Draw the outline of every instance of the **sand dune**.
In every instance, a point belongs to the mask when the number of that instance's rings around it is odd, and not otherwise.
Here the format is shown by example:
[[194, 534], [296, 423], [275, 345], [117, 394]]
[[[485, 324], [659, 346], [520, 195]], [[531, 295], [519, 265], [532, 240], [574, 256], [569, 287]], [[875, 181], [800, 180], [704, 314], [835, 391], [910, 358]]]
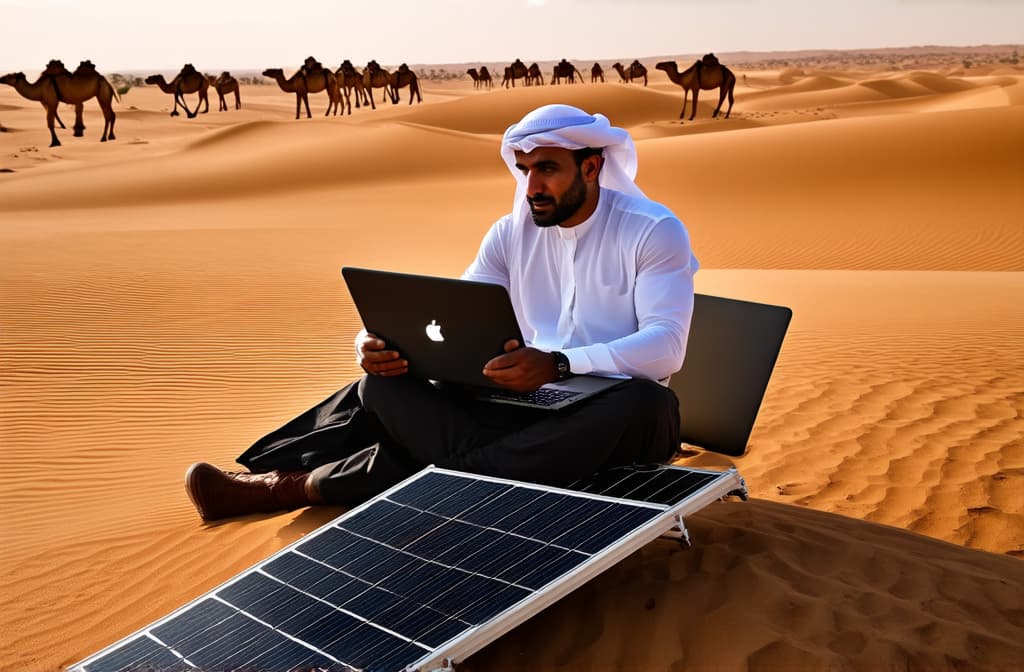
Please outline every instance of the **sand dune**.
[[714, 504], [689, 522], [694, 548], [659, 540], [466, 661], [465, 669], [960, 669], [1011, 670], [1024, 658], [1024, 487], [1024, 371], [1019, 355], [1024, 343], [1024, 190], [1024, 73], [1013, 68], [887, 72], [847, 68], [741, 72], [731, 119], [710, 119], [717, 93], [703, 91], [696, 121], [678, 122], [683, 90], [652, 70], [649, 86], [617, 84], [474, 90], [469, 82], [424, 83], [425, 105], [385, 105], [325, 119], [322, 95], [311, 100], [314, 118], [295, 121], [295, 98], [272, 86], [243, 86], [243, 110], [170, 118], [171, 97], [148, 86], [131, 90], [119, 104], [116, 142], [99, 143], [100, 114], [87, 103], [85, 138], [58, 131], [65, 146], [50, 149], [41, 107], [0, 86], [0, 177], [0, 497], [5, 513], [0, 531], [0, 668], [57, 670], [158, 618], [341, 513], [327, 508], [202, 525], [184, 495], [180, 478], [189, 463], [204, 459], [227, 467], [244, 447], [357, 376], [350, 341], [360, 326], [337, 269], [345, 263], [455, 276], [465, 267], [487, 226], [511, 207], [512, 181], [497, 152], [502, 130], [536, 105], [561, 101], [603, 113], [638, 139], [640, 187], [684, 218], [701, 262], [697, 291], [792, 306], [793, 322], [745, 457], [732, 459], [693, 450], [680, 463], [740, 469], [754, 499]]

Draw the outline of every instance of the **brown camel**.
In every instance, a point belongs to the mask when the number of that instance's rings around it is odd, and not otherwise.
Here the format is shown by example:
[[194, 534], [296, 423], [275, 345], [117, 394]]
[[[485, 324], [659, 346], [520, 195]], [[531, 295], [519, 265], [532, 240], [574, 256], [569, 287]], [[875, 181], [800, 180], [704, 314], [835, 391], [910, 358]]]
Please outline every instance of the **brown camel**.
[[724, 100], [728, 95], [729, 105], [724, 118], [729, 118], [734, 99], [735, 76], [726, 66], [722, 65], [714, 55], [709, 53], [680, 74], [676, 61], [668, 61], [657, 63], [656, 68], [665, 71], [671, 81], [683, 88], [684, 92], [683, 106], [679, 118], [682, 119], [685, 115], [686, 103], [689, 92], [693, 90], [693, 104], [689, 119], [693, 121], [697, 108], [698, 94], [701, 89], [708, 90], [719, 89], [719, 101], [712, 115], [713, 119], [718, 116]]
[[304, 104], [308, 119], [311, 115], [307, 96], [311, 93], [327, 92], [329, 102], [325, 116], [329, 116], [332, 111], [336, 114], [340, 103], [337, 82], [333, 74], [321, 68], [321, 72], [307, 75], [301, 68], [288, 78], [284, 77], [283, 70], [279, 68], [270, 68], [263, 71], [262, 75], [274, 79], [283, 91], [296, 94], [296, 119], [300, 119], [301, 109]]
[[622, 82], [631, 83], [635, 79], [643, 79], [644, 86], [647, 86], [647, 68], [635, 60], [626, 70], [619, 61], [612, 66], [618, 73]]
[[466, 71], [474, 81], [474, 88], [493, 88], [493, 80], [486, 66], [482, 66], [479, 71], [475, 68], [470, 68]]
[[[210, 83], [206, 76], [196, 70], [192, 64], [185, 64], [180, 72], [168, 84], [162, 75], [151, 75], [144, 80], [146, 84], [155, 84], [165, 93], [170, 93], [174, 95], [174, 107], [169, 116], [179, 116], [178, 109], [179, 103], [188, 118], [193, 118], [198, 115], [200, 106], [205, 104], [204, 114], [209, 111], [208, 90]], [[186, 104], [184, 96], [193, 93], [198, 93], [198, 99], [195, 111], [191, 111]]]
[[542, 73], [538, 64], [533, 62], [528, 69], [528, 75], [526, 79], [526, 86], [537, 85], [543, 85], [544, 81]]
[[529, 85], [529, 69], [518, 57], [511, 65], [506, 67], [504, 73], [504, 78], [502, 84], [506, 88], [510, 85], [514, 88], [516, 79], [522, 79]]
[[219, 111], [224, 111], [228, 110], [228, 106], [226, 102], [226, 95], [233, 93], [235, 100], [235, 109], [241, 109], [239, 83], [228, 71], [224, 71], [219, 76], [215, 77], [207, 75], [210, 86], [215, 90], [218, 95], [219, 101]]
[[554, 66], [551, 83], [552, 85], [560, 83], [562, 79], [566, 79], [568, 83], [575, 83], [577, 74], [579, 77], [579, 82], [584, 83], [583, 76], [576, 67], [565, 59], [562, 59], [559, 63]]
[[494, 85], [492, 76], [487, 67], [485, 66], [481, 66], [480, 71], [480, 77], [482, 85], [489, 89], [492, 89]]
[[396, 71], [391, 76], [391, 85], [396, 101], [400, 97], [398, 90], [408, 85], [410, 89], [410, 95], [409, 104], [411, 105], [415, 96], [417, 102], [422, 103], [422, 99], [417, 75], [403, 62]]
[[341, 64], [335, 73], [341, 93], [349, 114], [351, 114], [351, 92], [355, 92], [356, 109], [359, 109], [361, 105], [370, 105], [375, 110], [372, 97], [368, 96], [364, 84], [364, 77], [347, 58]]
[[591, 69], [591, 79], [592, 83], [596, 83], [599, 79], [602, 83], [605, 81], [603, 68], [601, 67], [599, 63], [595, 62]]
[[50, 147], [61, 146], [54, 129], [54, 121], [58, 119], [57, 109], [60, 102], [75, 105], [76, 119], [73, 132], [74, 137], [83, 137], [85, 128], [82, 118], [84, 102], [95, 96], [104, 115], [104, 127], [101, 142], [115, 139], [114, 126], [116, 115], [112, 108], [112, 100], [119, 98], [111, 85], [95, 68], [90, 61], [82, 61], [74, 74], [68, 72], [59, 60], [52, 60], [42, 75], [33, 83], [29, 83], [24, 73], [18, 72], [0, 76], [0, 83], [12, 86], [22, 97], [40, 102], [46, 109], [47, 125], [51, 135]]
[[398, 103], [398, 97], [391, 87], [391, 73], [387, 70], [382, 68], [376, 60], [371, 60], [364, 70], [364, 87], [368, 90], [371, 100], [373, 95], [373, 89], [378, 88], [383, 88], [383, 93], [382, 102], [385, 102], [389, 97], [394, 105]]
[[[329, 99], [329, 105], [325, 116], [336, 114], [341, 106], [341, 96], [339, 83], [334, 72], [327, 69], [317, 60], [313, 56], [308, 56], [299, 71], [306, 79], [308, 93], [317, 93], [321, 91], [327, 91]], [[341, 113], [344, 114], [344, 108]]]

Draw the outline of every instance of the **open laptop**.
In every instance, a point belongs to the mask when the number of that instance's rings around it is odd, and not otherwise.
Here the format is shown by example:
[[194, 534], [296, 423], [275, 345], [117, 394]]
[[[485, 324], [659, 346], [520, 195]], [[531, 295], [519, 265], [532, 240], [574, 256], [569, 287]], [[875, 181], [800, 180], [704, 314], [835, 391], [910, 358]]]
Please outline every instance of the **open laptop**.
[[368, 331], [379, 336], [408, 360], [411, 374], [445, 383], [458, 383], [478, 390], [482, 399], [493, 402], [556, 410], [590, 397], [623, 382], [623, 378], [579, 375], [543, 386], [535, 392], [521, 394], [494, 385], [482, 372], [486, 362], [503, 352], [503, 343], [512, 338], [524, 342], [507, 289], [499, 285], [455, 279], [344, 266], [342, 273], [363, 324]]

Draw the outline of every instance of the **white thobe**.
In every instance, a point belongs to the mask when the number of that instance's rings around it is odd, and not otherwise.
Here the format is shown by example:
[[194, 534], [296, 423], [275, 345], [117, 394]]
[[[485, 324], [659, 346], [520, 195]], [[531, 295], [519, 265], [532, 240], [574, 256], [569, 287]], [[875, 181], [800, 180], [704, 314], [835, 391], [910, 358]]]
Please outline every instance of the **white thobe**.
[[645, 378], [663, 382], [682, 365], [693, 307], [693, 276], [699, 265], [691, 250], [688, 233], [679, 219], [665, 205], [602, 187], [597, 208], [591, 217], [575, 227], [537, 227], [530, 219], [516, 227], [511, 214], [497, 221], [484, 237], [477, 256], [462, 278], [504, 285], [509, 294], [527, 346], [546, 351], [560, 350], [568, 357], [572, 373]]

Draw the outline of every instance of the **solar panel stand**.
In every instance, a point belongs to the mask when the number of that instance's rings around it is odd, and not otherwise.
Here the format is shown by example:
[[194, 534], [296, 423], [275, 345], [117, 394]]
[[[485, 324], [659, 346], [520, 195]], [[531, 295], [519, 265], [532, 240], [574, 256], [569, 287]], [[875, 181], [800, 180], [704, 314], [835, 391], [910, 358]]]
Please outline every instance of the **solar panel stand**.
[[662, 534], [660, 538], [677, 539], [682, 547], [688, 549], [692, 546], [689, 534], [682, 515], [678, 513], [675, 517], [675, 524], [672, 529]]

